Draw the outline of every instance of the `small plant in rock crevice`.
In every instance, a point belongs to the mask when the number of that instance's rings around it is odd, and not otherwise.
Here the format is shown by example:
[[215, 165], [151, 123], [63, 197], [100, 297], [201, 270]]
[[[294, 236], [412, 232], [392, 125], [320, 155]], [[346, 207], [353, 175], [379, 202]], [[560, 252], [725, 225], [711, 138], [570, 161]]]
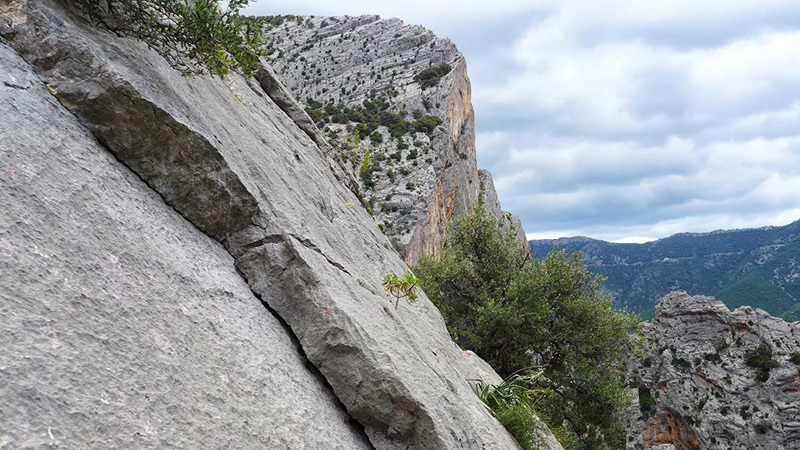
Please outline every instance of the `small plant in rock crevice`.
[[418, 298], [416, 291], [420, 284], [419, 280], [413, 273], [408, 273], [402, 278], [394, 274], [387, 274], [382, 281], [382, 284], [387, 291], [396, 298], [395, 309], [398, 309], [400, 298], [406, 298], [411, 303], [417, 302]]

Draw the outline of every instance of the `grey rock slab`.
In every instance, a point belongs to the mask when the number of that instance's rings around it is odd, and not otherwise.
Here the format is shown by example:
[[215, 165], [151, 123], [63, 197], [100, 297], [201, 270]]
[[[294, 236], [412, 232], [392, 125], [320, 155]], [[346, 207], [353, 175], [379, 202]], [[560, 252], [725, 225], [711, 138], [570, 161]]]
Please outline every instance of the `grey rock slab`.
[[0, 449], [42, 448], [99, 449], [123, 448], [370, 449], [369, 441], [318, 375], [310, 371], [291, 334], [257, 299], [234, 268], [233, 259], [222, 246], [189, 223], [116, 159], [47, 91], [37, 75], [11, 48], [0, 42], [0, 276], [0, 429]]
[[[394, 299], [384, 291], [379, 281], [388, 273], [402, 274], [407, 269], [371, 217], [355, 204], [359, 201], [336, 177], [324, 153], [284, 109], [262, 90], [263, 83], [232, 76], [226, 82], [206, 77], [187, 79], [168, 67], [162, 59], [138, 43], [96, 30], [52, 0], [32, 0], [11, 5], [3, 14], [14, 17], [13, 26], [2, 29], [4, 38], [28, 61], [51, 92], [116, 156], [201, 230], [223, 242], [255, 293], [279, 313], [296, 335], [307, 357], [319, 370], [353, 418], [361, 422], [373, 446], [381, 449], [518, 448], [516, 443], [473, 394], [465, 378], [477, 378], [467, 357], [449, 338], [440, 314], [423, 294], [419, 303], [394, 309]], [[194, 143], [203, 146], [196, 156], [209, 166], [190, 171], [193, 178], [173, 178], [170, 171], [159, 171], [161, 154], [126, 144], [149, 132], [148, 143], [177, 136], [165, 152], [184, 151], [169, 157], [178, 174], [186, 170]], [[207, 191], [229, 193], [231, 202], [242, 206], [234, 221], [225, 219], [229, 205], [223, 195], [206, 202]], [[172, 196], [185, 183], [193, 186]], [[181, 127], [175, 134], [172, 126], [156, 126], [166, 123]], [[98, 105], [96, 99], [102, 97], [108, 104]], [[95, 107], [103, 108], [104, 114], [95, 114]], [[157, 114], [143, 114], [148, 107]], [[137, 120], [124, 121], [133, 113]]]

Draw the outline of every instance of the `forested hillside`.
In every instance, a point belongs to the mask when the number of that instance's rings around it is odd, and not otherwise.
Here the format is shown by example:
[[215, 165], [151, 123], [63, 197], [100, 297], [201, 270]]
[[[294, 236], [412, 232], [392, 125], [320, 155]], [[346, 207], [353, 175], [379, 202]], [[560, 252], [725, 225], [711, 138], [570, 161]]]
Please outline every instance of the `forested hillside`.
[[712, 295], [723, 301], [731, 308], [747, 304], [788, 320], [800, 320], [800, 268], [797, 261], [800, 256], [800, 220], [786, 226], [698, 233], [685, 233], [643, 244], [618, 244], [582, 237], [530, 241], [530, 247], [534, 257], [542, 257], [555, 245], [563, 247], [569, 252], [582, 251], [588, 268], [608, 278], [605, 288], [616, 297], [615, 305], [641, 313], [644, 318], [651, 318], [656, 302], [670, 291], [685, 290], [694, 295]]

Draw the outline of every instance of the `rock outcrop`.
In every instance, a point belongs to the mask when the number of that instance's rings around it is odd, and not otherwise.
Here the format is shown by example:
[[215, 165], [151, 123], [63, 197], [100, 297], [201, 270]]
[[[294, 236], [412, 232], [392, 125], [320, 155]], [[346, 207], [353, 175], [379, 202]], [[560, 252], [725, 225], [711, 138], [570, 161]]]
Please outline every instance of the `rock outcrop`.
[[16, 0], [0, 5], [0, 110], [0, 193], [0, 260], [3, 321], [0, 325], [0, 447], [133, 448], [369, 448], [388, 449], [517, 448], [517, 444], [474, 395], [465, 379], [480, 378], [495, 384], [498, 376], [471, 352], [463, 352], [450, 339], [440, 315], [426, 297], [398, 309], [379, 283], [384, 275], [408, 270], [389, 242], [350, 191], [292, 102], [266, 68], [254, 79], [183, 78], [143, 44], [98, 30], [57, 0]]
[[514, 214], [502, 210], [494, 185], [491, 173], [488, 170], [479, 169], [480, 189], [480, 201], [484, 206], [488, 214], [497, 218], [499, 226], [504, 232], [515, 234], [518, 239], [522, 244], [527, 246], [527, 239], [520, 218]]
[[[330, 108], [340, 105], [357, 108], [379, 99], [387, 110], [412, 123], [432, 117], [441, 124], [425, 132], [413, 129], [406, 133], [393, 132], [392, 124], [385, 121], [376, 131], [382, 135], [378, 142], [358, 134], [358, 122], [341, 117], [333, 109], [317, 118], [319, 127], [325, 130], [343, 164], [350, 172], [360, 176], [360, 188], [365, 200], [388, 235], [405, 254], [407, 261], [413, 264], [422, 254], [435, 255], [441, 248], [447, 223], [453, 216], [461, 214], [479, 201], [481, 180], [477, 171], [474, 113], [471, 102], [471, 89], [464, 57], [450, 40], [439, 38], [423, 27], [408, 25], [397, 19], [381, 20], [379, 16], [343, 17], [288, 17], [275, 17], [268, 31], [271, 41], [271, 63], [298, 99]], [[488, 197], [498, 205], [490, 210], [517, 235], [525, 236], [519, 219], [500, 209], [493, 183], [485, 183]]]
[[800, 322], [787, 323], [760, 310], [744, 306], [730, 312], [722, 302], [711, 297], [691, 296], [684, 292], [674, 292], [661, 299], [653, 321], [642, 326], [646, 344], [643, 354], [634, 357], [627, 372], [639, 401], [632, 408], [633, 425], [628, 449], [654, 448], [668, 444], [679, 450], [710, 449], [755, 449], [800, 448]]

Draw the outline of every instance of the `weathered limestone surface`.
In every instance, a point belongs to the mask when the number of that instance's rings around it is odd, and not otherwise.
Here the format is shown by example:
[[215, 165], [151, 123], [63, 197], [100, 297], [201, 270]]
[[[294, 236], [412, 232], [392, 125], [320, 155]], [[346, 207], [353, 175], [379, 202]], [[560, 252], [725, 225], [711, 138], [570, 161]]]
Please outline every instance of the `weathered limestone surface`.
[[219, 243], [205, 235], [170, 208], [132, 172], [112, 157], [73, 115], [64, 109], [14, 51], [0, 42], [0, 294], [0, 449], [44, 448], [97, 449], [122, 448], [305, 448], [370, 449], [369, 442], [322, 380], [307, 368], [308, 362], [281, 323], [257, 299], [233, 267], [233, 259]]
[[[43, 99], [77, 136], [47, 135], [62, 128], [55, 119], [9, 111], [23, 121], [3, 128], [5, 187], [2, 247], [4, 279], [22, 278], [25, 283], [3, 283], [4, 313], [16, 324], [5, 340], [0, 371], [27, 375], [0, 388], [2, 420], [29, 423], [23, 434], [0, 434], [0, 443], [59, 438], [59, 426], [94, 448], [145, 446], [227, 447], [276, 448], [360, 448], [368, 445], [349, 421], [359, 421], [373, 447], [383, 449], [518, 448], [516, 443], [473, 394], [465, 379], [497, 377], [470, 353], [461, 351], [450, 339], [440, 315], [423, 294], [419, 303], [395, 305], [379, 283], [384, 275], [408, 270], [389, 242], [336, 175], [328, 159], [280, 92], [280, 85], [262, 70], [257, 81], [231, 77], [227, 86], [215, 78], [183, 78], [143, 45], [96, 30], [54, 0], [27, 0], [0, 6], [0, 36], [34, 71], [4, 82], [4, 94], [46, 89], [75, 116], [68, 115], [51, 98]], [[345, 415], [306, 368], [283, 330], [254, 299], [253, 292], [287, 323], [305, 354], [347, 410]], [[188, 221], [180, 219], [98, 146], [99, 142]], [[41, 155], [37, 161], [26, 154], [39, 141]], [[8, 138], [21, 128], [27, 132], [18, 144]], [[78, 417], [86, 420], [84, 429], [67, 428]], [[34, 187], [52, 177], [55, 181], [40, 193]], [[14, 87], [25, 78], [31, 89]], [[98, 408], [84, 413], [83, 403]], [[95, 136], [96, 143], [75, 121]], [[116, 436], [120, 426], [128, 435]]]
[[[673, 292], [664, 297], [657, 307], [654, 319], [642, 328], [647, 341], [644, 353], [633, 358], [628, 375], [634, 383], [639, 400], [631, 409], [633, 427], [629, 449], [654, 448], [658, 445], [672, 444], [675, 449], [749, 449], [800, 448], [800, 366], [792, 358], [793, 353], [800, 357], [800, 322], [789, 323], [771, 316], [762, 310], [743, 306], [731, 312], [722, 302], [710, 297], [689, 295], [685, 292]], [[767, 381], [757, 381], [755, 369], [746, 364], [744, 357], [764, 343], [771, 349], [774, 368], [769, 369]], [[648, 397], [652, 399], [652, 407], [648, 407]]]
[[[414, 111], [442, 119], [443, 123], [429, 136], [422, 133], [412, 133], [399, 139], [392, 139], [384, 126], [378, 129], [384, 136], [384, 142], [379, 145], [364, 143], [354, 151], [352, 133], [343, 125], [331, 123], [324, 126], [337, 144], [335, 151], [351, 157], [343, 164], [358, 175], [364, 152], [386, 157], [396, 152], [403, 156], [396, 161], [388, 160], [376, 166], [374, 187], [359, 183], [366, 199], [374, 199], [373, 208], [377, 220], [384, 224], [387, 235], [397, 240], [405, 250], [406, 260], [413, 264], [422, 254], [435, 255], [441, 250], [447, 222], [477, 203], [481, 195], [476, 156], [474, 113], [471, 102], [471, 89], [465, 59], [450, 40], [437, 37], [430, 30], [395, 19], [382, 20], [378, 15], [355, 17], [306, 17], [286, 18], [268, 29], [274, 51], [270, 56], [270, 62], [297, 98], [303, 101], [311, 99], [324, 103], [360, 106], [366, 100], [382, 97], [388, 100], [390, 111], [408, 114], [408, 121]], [[424, 88], [413, 78], [423, 70], [448, 64], [453, 69], [433, 86]], [[519, 218], [502, 211], [497, 202], [496, 216], [520, 235], [524, 235]], [[497, 199], [493, 183], [486, 183], [489, 198]], [[410, 148], [404, 149], [397, 147], [402, 142]]]
[[527, 239], [521, 222], [519, 217], [512, 213], [503, 211], [496, 192], [492, 176], [488, 170], [479, 169], [480, 185], [480, 200], [489, 214], [497, 218], [500, 226], [504, 232], [514, 233], [522, 244], [527, 247]]

